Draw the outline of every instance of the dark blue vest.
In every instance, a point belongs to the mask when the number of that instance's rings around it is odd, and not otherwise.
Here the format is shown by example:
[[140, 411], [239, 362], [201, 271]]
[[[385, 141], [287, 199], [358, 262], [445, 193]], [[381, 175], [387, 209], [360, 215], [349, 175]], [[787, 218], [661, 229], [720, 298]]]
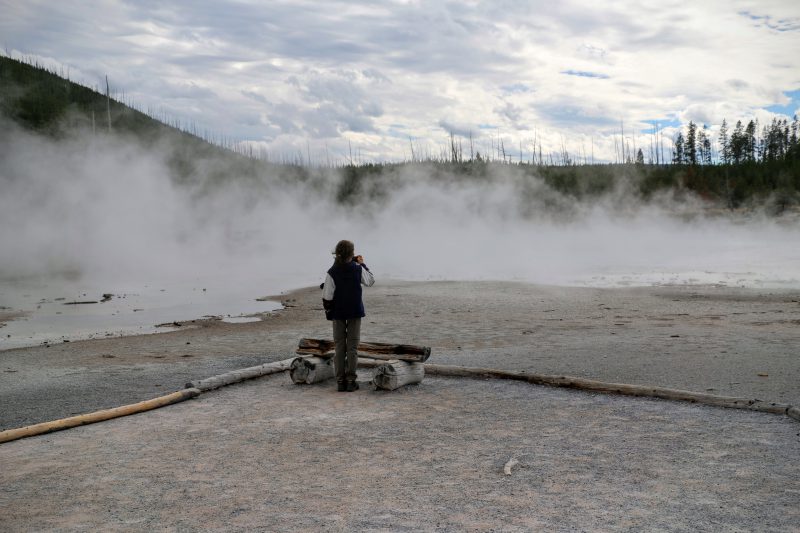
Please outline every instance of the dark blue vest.
[[332, 311], [329, 318], [333, 320], [346, 320], [365, 317], [365, 311], [362, 299], [362, 289], [361, 285], [362, 273], [362, 266], [355, 262], [342, 265], [333, 265], [328, 272], [335, 284]]

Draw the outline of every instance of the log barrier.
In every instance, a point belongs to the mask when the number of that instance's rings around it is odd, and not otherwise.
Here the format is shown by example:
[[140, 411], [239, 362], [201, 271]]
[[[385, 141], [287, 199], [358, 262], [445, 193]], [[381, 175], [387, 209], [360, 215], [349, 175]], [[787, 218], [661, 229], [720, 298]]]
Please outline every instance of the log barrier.
[[[720, 407], [740, 409], [784, 415], [800, 422], [800, 407], [755, 399], [719, 396], [670, 388], [605, 382], [570, 376], [536, 374], [524, 371], [509, 371], [497, 369], [428, 364], [423, 364], [424, 372], [432, 375], [486, 379], [504, 379], [528, 382], [532, 384], [571, 388], [596, 392], [682, 401]], [[198, 396], [203, 392], [242, 381], [289, 370], [296, 357], [234, 371], [187, 383], [185, 389], [166, 395], [137, 403], [13, 429], [0, 431], [0, 444], [20, 439], [139, 413], [180, 402]], [[359, 366], [370, 368], [385, 364], [382, 360], [359, 360]]]
[[167, 395], [136, 403], [90, 413], [32, 425], [0, 432], [0, 444], [24, 438], [99, 422], [143, 412], [180, 402], [197, 396], [202, 392], [196, 388], [188, 388]]

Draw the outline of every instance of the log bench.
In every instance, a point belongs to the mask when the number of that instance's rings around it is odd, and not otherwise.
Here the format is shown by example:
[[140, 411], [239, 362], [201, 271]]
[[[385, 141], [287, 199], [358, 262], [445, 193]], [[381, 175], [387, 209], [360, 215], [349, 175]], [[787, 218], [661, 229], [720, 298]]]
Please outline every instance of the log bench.
[[[431, 351], [430, 347], [414, 345], [361, 342], [358, 346], [358, 357], [387, 361], [376, 366], [373, 383], [378, 389], [393, 390], [408, 384], [420, 383], [424, 376], [424, 363], [430, 356]], [[335, 344], [333, 340], [304, 338], [300, 340], [296, 353], [301, 356], [293, 360], [290, 369], [290, 377], [295, 384], [308, 384], [321, 382], [334, 376], [333, 363], [332, 359], [335, 352]]]
[[[358, 357], [387, 360], [399, 360], [411, 362], [425, 362], [430, 356], [431, 351], [430, 347], [414, 345], [365, 342], [360, 342], [358, 346]], [[335, 349], [334, 340], [324, 339], [302, 338], [295, 353], [299, 355], [306, 355], [322, 357], [333, 357]]]

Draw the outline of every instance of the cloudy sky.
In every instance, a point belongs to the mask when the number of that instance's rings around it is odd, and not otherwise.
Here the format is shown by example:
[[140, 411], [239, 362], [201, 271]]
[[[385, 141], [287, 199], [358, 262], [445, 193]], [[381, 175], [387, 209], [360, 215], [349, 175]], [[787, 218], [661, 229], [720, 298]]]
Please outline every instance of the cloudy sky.
[[411, 157], [410, 148], [436, 156], [446, 144], [449, 133], [474, 139], [475, 148], [485, 153], [501, 138], [508, 152], [528, 158], [533, 138], [543, 143], [545, 153], [565, 144], [569, 152], [612, 161], [621, 121], [629, 144], [649, 146], [648, 130], [655, 121], [671, 136], [676, 125], [691, 120], [715, 128], [723, 118], [770, 120], [777, 112], [792, 116], [800, 107], [800, 2], [794, 0], [613, 1], [579, 0], [415, 1], [411, 0], [333, 1], [139, 1], [101, 0], [73, 1], [0, 0], [0, 35], [7, 54], [35, 59], [68, 71], [71, 79], [95, 87], [108, 75], [114, 91], [140, 106], [231, 138], [263, 146], [273, 156], [309, 153], [316, 159], [349, 157], [350, 148], [363, 160], [397, 160]]

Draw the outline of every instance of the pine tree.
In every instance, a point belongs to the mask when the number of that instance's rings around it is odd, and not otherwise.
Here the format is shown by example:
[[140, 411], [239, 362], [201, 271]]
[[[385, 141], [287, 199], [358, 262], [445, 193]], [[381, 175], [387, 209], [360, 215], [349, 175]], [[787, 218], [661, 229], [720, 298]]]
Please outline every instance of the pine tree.
[[685, 142], [684, 154], [685, 158], [690, 165], [697, 165], [697, 126], [693, 121], [689, 121], [688, 130]]
[[737, 120], [735, 127], [730, 139], [730, 162], [737, 164], [741, 163], [744, 159], [745, 153], [745, 138], [743, 126], [741, 120]]
[[721, 154], [721, 159], [724, 164], [728, 164], [730, 161], [730, 150], [728, 134], [728, 128], [727, 123], [724, 118], [720, 127], [719, 135], [719, 139]]
[[679, 131], [675, 139], [674, 144], [675, 146], [673, 154], [673, 164], [684, 164], [685, 162], [684, 144], [685, 144], [684, 138], [682, 132]]
[[636, 159], [635, 163], [638, 165], [644, 165], [644, 155], [641, 148], [639, 148], [636, 155]]
[[747, 125], [744, 133], [745, 137], [744, 141], [745, 155], [744, 153], [745, 160], [751, 162], [756, 160], [756, 142], [755, 133], [757, 130], [757, 124], [752, 120], [750, 120]]
[[784, 119], [783, 122], [782, 151], [782, 158], [787, 158], [791, 144], [790, 137], [790, 129], [789, 124], [787, 119]]
[[701, 164], [705, 164], [705, 150], [707, 142], [707, 139], [704, 125], [704, 128], [697, 131], [696, 149], [698, 162]]
[[779, 120], [774, 117], [768, 129], [765, 125], [762, 131], [762, 143], [763, 147], [762, 160], [766, 161], [781, 160], [785, 158], [789, 141], [789, 135], [788, 122]]
[[700, 160], [701, 164], [707, 165], [711, 165], [711, 143], [710, 138], [707, 132], [707, 126], [703, 124], [703, 129], [699, 131], [698, 136], [698, 151], [700, 155]]

